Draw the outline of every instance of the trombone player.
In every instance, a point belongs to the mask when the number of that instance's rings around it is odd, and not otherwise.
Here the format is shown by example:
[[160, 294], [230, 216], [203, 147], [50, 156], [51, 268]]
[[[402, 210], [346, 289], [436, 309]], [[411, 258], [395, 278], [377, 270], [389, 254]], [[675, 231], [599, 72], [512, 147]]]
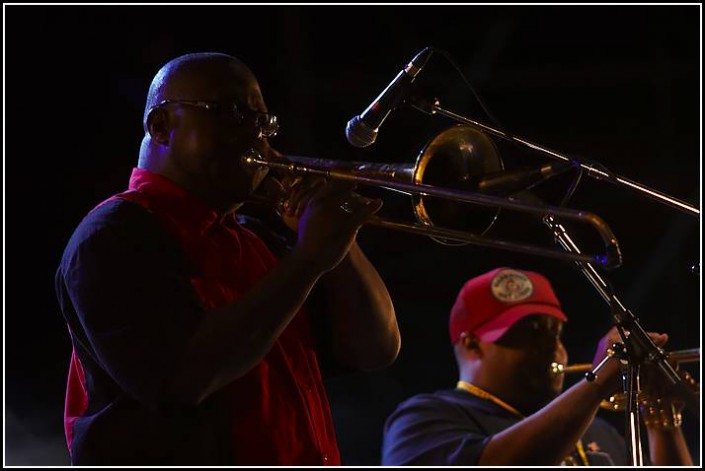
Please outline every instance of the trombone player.
[[[279, 259], [262, 238], [243, 225], [236, 211], [262, 181], [265, 172], [242, 168], [239, 156], [249, 148], [277, 157], [267, 140], [277, 132], [277, 120], [269, 113], [255, 76], [245, 64], [230, 55], [209, 52], [183, 55], [165, 64], [154, 77], [147, 96], [138, 168], [133, 169], [128, 190], [112, 197], [89, 213], [69, 241], [56, 277], [56, 289], [73, 345], [66, 396], [65, 429], [72, 465], [174, 466], [339, 465], [340, 457], [322, 374], [334, 370], [371, 370], [390, 365], [398, 354], [400, 341], [394, 309], [384, 283], [355, 242], [359, 226], [381, 207], [381, 200], [355, 204], [350, 187], [324, 182], [292, 187], [287, 202], [288, 220], [299, 229], [295, 247]], [[321, 310], [307, 302], [314, 287], [321, 293]]]
[[[618, 431], [596, 416], [601, 401], [619, 388], [620, 361], [612, 357], [600, 368], [593, 383], [583, 379], [563, 393], [563, 375], [553, 373], [551, 363], [566, 364], [568, 355], [561, 341], [561, 329], [567, 319], [549, 281], [539, 273], [509, 268], [498, 268], [467, 281], [460, 291], [451, 311], [449, 329], [459, 371], [457, 388], [418, 395], [404, 401], [388, 418], [384, 428], [382, 458], [382, 465], [468, 466], [519, 465], [549, 466], [554, 465], [629, 465], [625, 443]], [[680, 406], [664, 395], [658, 407], [645, 408], [642, 415], [649, 438], [650, 465], [693, 465], [681, 427]], [[607, 347], [620, 340], [616, 328], [612, 328], [599, 342], [594, 356], [593, 368], [607, 356]], [[660, 347], [667, 341], [667, 334], [648, 333], [652, 340]]]

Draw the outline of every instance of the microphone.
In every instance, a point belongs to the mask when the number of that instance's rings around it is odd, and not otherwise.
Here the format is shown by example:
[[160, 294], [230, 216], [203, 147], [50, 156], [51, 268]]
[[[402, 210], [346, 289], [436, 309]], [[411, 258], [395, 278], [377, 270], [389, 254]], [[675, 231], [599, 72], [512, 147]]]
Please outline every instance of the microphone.
[[404, 99], [416, 77], [427, 63], [433, 52], [432, 48], [428, 47], [417, 54], [372, 103], [362, 114], [354, 117], [346, 124], [346, 136], [349, 143], [358, 148], [367, 147], [375, 142], [379, 128], [386, 118]]
[[525, 190], [527, 190], [548, 179], [564, 172], [574, 167], [571, 162], [552, 162], [536, 167], [526, 167], [505, 171], [494, 172], [483, 176], [476, 180], [472, 188], [481, 193], [499, 196], [510, 195]]

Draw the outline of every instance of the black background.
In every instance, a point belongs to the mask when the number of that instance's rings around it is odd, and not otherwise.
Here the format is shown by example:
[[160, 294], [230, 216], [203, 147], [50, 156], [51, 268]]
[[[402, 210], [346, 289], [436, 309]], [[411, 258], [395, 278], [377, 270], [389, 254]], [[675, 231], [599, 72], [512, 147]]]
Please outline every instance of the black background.
[[[344, 128], [350, 117], [359, 114], [417, 52], [429, 45], [449, 52], [500, 124], [512, 133], [576, 158], [597, 161], [615, 173], [700, 207], [701, 141], [700, 6], [181, 6], [4, 6], [5, 34], [5, 308], [5, 463], [9, 465], [68, 465], [63, 437], [62, 412], [70, 343], [53, 291], [53, 275], [70, 234], [86, 212], [104, 198], [123, 189], [137, 160], [144, 100], [153, 74], [168, 60], [186, 52], [222, 51], [241, 58], [257, 75], [270, 110], [279, 116], [283, 130], [273, 142], [282, 152], [333, 159], [410, 163], [428, 140], [453, 123], [446, 118], [429, 116], [409, 108], [400, 108], [387, 119], [374, 146], [356, 150], [345, 141]], [[344, 464], [378, 465], [382, 422], [398, 402], [415, 393], [453, 386], [457, 376], [447, 334], [447, 314], [461, 285], [468, 278], [502, 265], [541, 271], [551, 279], [570, 319], [563, 338], [573, 362], [590, 362], [596, 341], [611, 325], [608, 307], [571, 262], [476, 246], [446, 247], [422, 236], [365, 227], [358, 240], [387, 283], [395, 304], [404, 343], [398, 361], [385, 371], [330, 381], [329, 388]], [[625, 265], [606, 274], [618, 295], [648, 330], [670, 333], [670, 351], [701, 346], [701, 279], [689, 269], [700, 261], [700, 220], [621, 187], [584, 177], [568, 206], [598, 213], [614, 231], [622, 247]], [[457, 72], [441, 55], [434, 55], [418, 81], [419, 93], [438, 97], [444, 107], [493, 125]], [[550, 247], [551, 238], [540, 224], [525, 215], [502, 213], [489, 236], [520, 237]], [[499, 144], [506, 165], [538, 165], [549, 160], [540, 154]], [[386, 215], [411, 220], [408, 198], [369, 188], [371, 196], [384, 195]], [[556, 206], [572, 180], [569, 175], [552, 180], [536, 191]], [[698, 463], [700, 418], [686, 414], [688, 438]], [[577, 225], [574, 235], [590, 246], [591, 228]], [[601, 412], [621, 428], [621, 415]], [[699, 378], [700, 363], [683, 366]]]

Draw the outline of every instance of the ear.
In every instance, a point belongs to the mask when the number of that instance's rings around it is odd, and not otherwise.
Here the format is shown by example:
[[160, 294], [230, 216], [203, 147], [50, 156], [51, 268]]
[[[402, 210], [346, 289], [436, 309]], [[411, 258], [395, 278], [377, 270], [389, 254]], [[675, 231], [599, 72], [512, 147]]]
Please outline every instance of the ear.
[[480, 340], [475, 334], [465, 332], [461, 334], [461, 342], [464, 349], [474, 351], [476, 354], [481, 355], [482, 351], [480, 344]]
[[150, 135], [151, 139], [161, 145], [168, 145], [170, 138], [171, 121], [172, 119], [170, 113], [164, 108], [157, 107], [151, 110], [148, 115], [146, 124], [147, 130]]

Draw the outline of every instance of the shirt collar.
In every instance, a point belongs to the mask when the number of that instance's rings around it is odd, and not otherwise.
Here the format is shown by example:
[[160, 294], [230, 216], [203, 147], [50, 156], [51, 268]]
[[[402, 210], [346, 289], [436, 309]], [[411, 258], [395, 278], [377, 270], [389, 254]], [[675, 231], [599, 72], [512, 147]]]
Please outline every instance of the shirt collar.
[[142, 168], [133, 168], [129, 184], [129, 190], [137, 191], [146, 195], [156, 203], [160, 210], [181, 223], [197, 230], [201, 233], [205, 232], [214, 222], [233, 216], [229, 214], [221, 216], [212, 208], [208, 206], [205, 202], [171, 180], [161, 175]]

